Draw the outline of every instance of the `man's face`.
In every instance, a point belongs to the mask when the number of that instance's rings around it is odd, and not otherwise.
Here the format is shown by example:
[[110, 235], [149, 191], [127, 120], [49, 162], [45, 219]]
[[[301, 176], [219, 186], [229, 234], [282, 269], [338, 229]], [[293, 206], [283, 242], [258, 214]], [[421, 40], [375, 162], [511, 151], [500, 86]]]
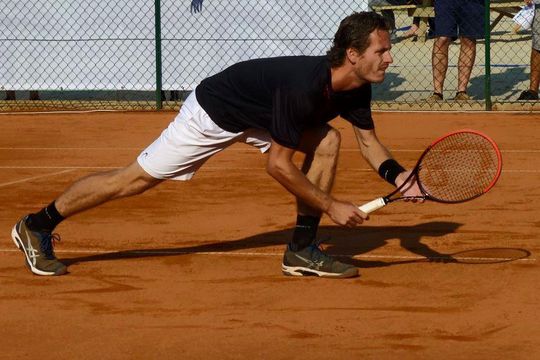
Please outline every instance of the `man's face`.
[[393, 61], [390, 51], [391, 47], [390, 36], [388, 31], [376, 29], [370, 35], [370, 46], [361, 54], [355, 51], [353, 64], [355, 73], [360, 80], [367, 81], [371, 83], [379, 83], [384, 80], [385, 72], [388, 67]]

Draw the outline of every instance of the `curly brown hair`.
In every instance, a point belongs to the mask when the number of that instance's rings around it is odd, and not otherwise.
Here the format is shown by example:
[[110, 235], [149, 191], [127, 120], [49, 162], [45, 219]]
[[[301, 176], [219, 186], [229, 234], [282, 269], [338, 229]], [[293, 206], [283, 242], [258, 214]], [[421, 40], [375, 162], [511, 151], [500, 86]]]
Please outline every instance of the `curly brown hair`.
[[346, 49], [353, 48], [362, 53], [369, 47], [370, 43], [369, 36], [374, 30], [379, 29], [389, 31], [389, 27], [382, 16], [374, 12], [355, 12], [342, 20], [334, 38], [333, 44], [327, 54], [332, 67], [336, 67], [342, 65], [345, 59]]

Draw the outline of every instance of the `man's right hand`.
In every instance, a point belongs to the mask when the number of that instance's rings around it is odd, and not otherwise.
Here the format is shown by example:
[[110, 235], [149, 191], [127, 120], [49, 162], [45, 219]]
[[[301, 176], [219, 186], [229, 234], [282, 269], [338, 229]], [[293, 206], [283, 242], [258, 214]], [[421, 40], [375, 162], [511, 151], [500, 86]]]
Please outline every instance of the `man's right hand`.
[[368, 219], [368, 215], [359, 210], [357, 206], [351, 203], [333, 200], [328, 208], [326, 212], [335, 223], [339, 225], [348, 227], [352, 228], [361, 225], [363, 221]]

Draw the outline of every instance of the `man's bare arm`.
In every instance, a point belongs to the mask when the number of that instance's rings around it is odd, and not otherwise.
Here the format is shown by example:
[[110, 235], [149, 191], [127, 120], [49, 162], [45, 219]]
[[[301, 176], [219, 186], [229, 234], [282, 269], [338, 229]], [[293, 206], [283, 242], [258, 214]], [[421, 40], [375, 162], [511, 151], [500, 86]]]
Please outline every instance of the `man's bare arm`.
[[[383, 162], [389, 159], [393, 159], [393, 158], [389, 150], [379, 140], [374, 130], [364, 130], [353, 126], [354, 130], [362, 155], [374, 170], [378, 172], [379, 168]], [[403, 187], [401, 191], [402, 194], [410, 196], [420, 196], [421, 193], [416, 181], [410, 181], [410, 184]], [[395, 179], [395, 184], [398, 188], [406, 181], [407, 181], [412, 170], [406, 170], [399, 173]]]
[[363, 156], [373, 169], [377, 171], [380, 165], [385, 161], [392, 158], [390, 151], [380, 142], [374, 130], [364, 130], [353, 126], [354, 130], [361, 152]]
[[273, 142], [270, 148], [266, 169], [268, 173], [287, 189], [291, 193], [301, 199], [308, 205], [323, 212], [327, 212], [333, 199], [330, 195], [325, 193], [311, 183], [292, 161], [295, 150], [281, 145], [275, 142]]
[[311, 183], [292, 161], [292, 157], [295, 150], [283, 146], [273, 141], [269, 153], [267, 163], [267, 172], [281, 184], [291, 193], [308, 205], [329, 215], [336, 224], [346, 226], [352, 227], [360, 225], [367, 216], [358, 210], [357, 206], [351, 203], [337, 200]]

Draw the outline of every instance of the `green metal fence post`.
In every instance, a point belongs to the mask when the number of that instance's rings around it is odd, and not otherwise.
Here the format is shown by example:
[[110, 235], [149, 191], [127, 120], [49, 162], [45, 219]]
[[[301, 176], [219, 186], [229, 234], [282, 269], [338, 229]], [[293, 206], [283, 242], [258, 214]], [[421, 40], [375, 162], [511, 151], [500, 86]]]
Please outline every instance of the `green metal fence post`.
[[161, 11], [160, 0], [155, 0], [155, 45], [156, 67], [156, 106], [157, 110], [161, 110], [163, 105], [162, 90], [162, 65], [161, 32]]
[[484, 85], [485, 107], [486, 111], [492, 111], [491, 86], [491, 58], [490, 49], [491, 45], [490, 38], [491, 31], [490, 20], [490, 4], [491, 0], [485, 0], [484, 26], [485, 32], [485, 72]]

